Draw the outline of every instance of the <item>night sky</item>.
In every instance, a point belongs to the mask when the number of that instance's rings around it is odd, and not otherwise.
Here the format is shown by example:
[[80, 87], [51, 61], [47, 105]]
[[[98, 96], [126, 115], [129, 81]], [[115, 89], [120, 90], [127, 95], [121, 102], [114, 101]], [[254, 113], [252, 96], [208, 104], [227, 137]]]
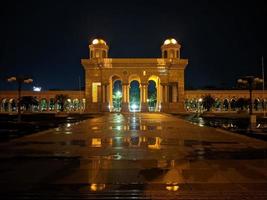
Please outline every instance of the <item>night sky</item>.
[[147, 1], [97, 1], [100, 3], [92, 3], [92, 1], [41, 1], [9, 1], [1, 4], [0, 59], [0, 89], [10, 89], [15, 88], [14, 84], [6, 83], [3, 78], [13, 75], [23, 74], [33, 76], [35, 85], [40, 86], [44, 89], [79, 89], [79, 78], [84, 79], [83, 69], [80, 63], [80, 58], [88, 58], [88, 44], [94, 38], [99, 37], [104, 39], [110, 47], [109, 57], [119, 58], [136, 57], [146, 58], [161, 57], [160, 47], [166, 38], [171, 37], [176, 38], [182, 45], [181, 57], [189, 59], [189, 64], [185, 72], [186, 88], [202, 88], [206, 86], [226, 87], [230, 88], [234, 86], [237, 78], [246, 75], [261, 75], [261, 57], [264, 56], [267, 67], [267, 4], [263, 1], [251, 1], [247, 3], [240, 1], [228, 2], [222, 0], [220, 4], [216, 1], [163, 1], [159, 4]]

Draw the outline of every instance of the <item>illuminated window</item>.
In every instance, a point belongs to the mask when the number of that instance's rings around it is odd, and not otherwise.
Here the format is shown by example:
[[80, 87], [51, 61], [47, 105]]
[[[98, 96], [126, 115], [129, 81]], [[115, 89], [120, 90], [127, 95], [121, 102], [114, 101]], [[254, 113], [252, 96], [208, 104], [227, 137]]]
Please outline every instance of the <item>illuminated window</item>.
[[94, 103], [98, 102], [98, 86], [101, 86], [101, 83], [99, 82], [94, 82], [92, 85], [92, 102]]

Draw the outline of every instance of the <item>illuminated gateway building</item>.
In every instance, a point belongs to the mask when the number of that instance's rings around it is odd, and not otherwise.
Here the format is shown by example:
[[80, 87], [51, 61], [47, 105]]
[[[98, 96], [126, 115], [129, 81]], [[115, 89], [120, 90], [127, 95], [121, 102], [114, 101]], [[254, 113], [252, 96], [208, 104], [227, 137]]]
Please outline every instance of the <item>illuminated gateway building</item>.
[[[80, 60], [85, 72], [85, 91], [43, 91], [39, 92], [27, 91], [22, 91], [22, 96], [31, 96], [35, 98], [37, 103], [30, 106], [30, 111], [39, 112], [55, 112], [59, 111], [74, 112], [172, 112], [193, 111], [202, 107], [201, 103], [203, 96], [210, 95], [216, 100], [213, 109], [219, 111], [228, 111], [235, 110], [235, 103], [238, 98], [248, 98], [249, 93], [245, 90], [196, 90], [184, 91], [184, 71], [188, 63], [188, 59], [182, 59], [180, 56], [181, 45], [175, 39], [171, 38], [164, 41], [161, 47], [162, 54], [161, 58], [109, 58], [109, 47], [105, 41], [101, 39], [94, 39], [89, 46], [89, 58]], [[0, 91], [1, 108], [1, 112], [17, 112], [18, 95], [17, 91]], [[265, 103], [262, 91], [254, 91], [253, 98], [255, 104], [254, 109], [259, 111]], [[59, 94], [66, 98], [58, 98]], [[25, 110], [27, 108], [21, 107]]]

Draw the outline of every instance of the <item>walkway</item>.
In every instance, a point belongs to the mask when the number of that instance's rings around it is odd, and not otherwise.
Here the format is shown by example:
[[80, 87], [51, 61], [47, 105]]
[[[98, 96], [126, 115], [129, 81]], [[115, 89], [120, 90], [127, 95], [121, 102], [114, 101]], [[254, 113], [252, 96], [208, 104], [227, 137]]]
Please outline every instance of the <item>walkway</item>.
[[61, 127], [18, 139], [8, 143], [0, 144], [0, 176], [1, 196], [8, 198], [14, 197], [66, 199], [70, 197], [74, 198], [101, 199], [108, 199], [117, 197], [123, 199], [135, 198], [160, 199], [172, 199], [263, 199], [267, 199], [267, 143], [258, 140], [212, 128], [196, 126], [185, 121], [166, 114], [159, 114], [155, 113], [149, 114], [133, 113], [131, 114], [108, 114], [94, 119], [90, 119], [74, 124], [66, 124]]

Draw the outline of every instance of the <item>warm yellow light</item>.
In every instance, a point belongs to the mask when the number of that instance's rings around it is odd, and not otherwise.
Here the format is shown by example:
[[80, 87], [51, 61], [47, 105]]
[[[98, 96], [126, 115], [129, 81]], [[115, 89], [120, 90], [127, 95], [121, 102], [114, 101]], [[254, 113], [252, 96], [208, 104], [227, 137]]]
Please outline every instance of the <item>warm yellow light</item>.
[[172, 39], [166, 39], [164, 43], [164, 45], [175, 44], [177, 44], [177, 41], [175, 39], [171, 38]]
[[176, 191], [180, 188], [179, 187], [178, 185], [168, 185], [170, 186], [166, 186], [166, 189], [169, 191]]
[[93, 45], [100, 44], [105, 44], [106, 46], [106, 42], [102, 39], [94, 39], [92, 42]]
[[167, 45], [171, 43], [171, 42], [168, 38], [166, 41], [165, 39], [164, 45]]
[[92, 96], [93, 94], [92, 99], [93, 103], [99, 102], [98, 101], [98, 87], [102, 85], [101, 84], [100, 82], [93, 82], [92, 85]]
[[100, 191], [104, 189], [105, 188], [105, 184], [100, 184], [92, 183], [90, 186], [90, 190], [93, 191]]
[[101, 138], [92, 138], [92, 147], [101, 147]]
[[92, 44], [98, 44], [99, 42], [99, 40], [98, 39], [94, 39], [92, 42]]
[[171, 43], [173, 44], [177, 44], [177, 41], [175, 39], [171, 39]]

